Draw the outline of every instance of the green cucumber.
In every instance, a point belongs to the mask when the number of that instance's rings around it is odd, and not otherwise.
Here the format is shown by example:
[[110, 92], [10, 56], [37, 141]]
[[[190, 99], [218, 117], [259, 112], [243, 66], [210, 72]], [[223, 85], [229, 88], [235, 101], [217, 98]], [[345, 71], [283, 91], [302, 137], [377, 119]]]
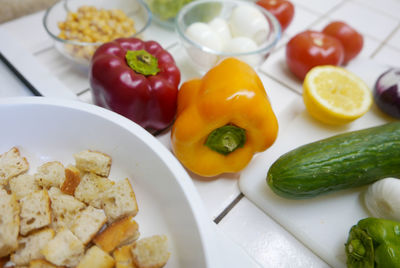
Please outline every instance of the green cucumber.
[[280, 196], [292, 199], [302, 199], [314, 197], [329, 192], [365, 185], [386, 177], [400, 177], [400, 121], [379, 126], [361, 130], [349, 132], [301, 146], [283, 155], [273, 163], [268, 171], [267, 182], [271, 189]]

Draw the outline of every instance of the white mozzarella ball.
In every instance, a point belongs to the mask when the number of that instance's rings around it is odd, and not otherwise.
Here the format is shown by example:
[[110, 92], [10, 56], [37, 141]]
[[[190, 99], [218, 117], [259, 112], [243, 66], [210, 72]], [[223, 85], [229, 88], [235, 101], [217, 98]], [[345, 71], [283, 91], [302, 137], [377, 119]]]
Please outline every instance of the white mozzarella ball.
[[225, 48], [225, 52], [239, 53], [248, 52], [256, 50], [258, 46], [257, 45], [253, 40], [247, 37], [241, 36], [237, 37], [233, 37], [226, 45]]
[[[241, 36], [242, 37], [236, 37], [232, 38], [226, 45], [225, 48], [225, 52], [236, 53], [243, 53], [253, 51], [257, 49], [258, 47], [256, 43], [251, 39], [250, 38]], [[253, 54], [255, 55], [248, 55], [238, 56], [237, 58], [249, 64], [249, 65], [254, 66], [258, 65], [262, 59], [262, 55]]]
[[223, 42], [223, 44], [225, 44], [232, 38], [229, 26], [226, 20], [225, 20], [221, 18], [214, 18], [213, 20], [208, 23], [212, 30], [218, 34], [222, 40]]
[[[190, 25], [185, 32], [189, 39], [198, 44], [216, 51], [221, 51], [223, 48], [223, 43], [221, 39], [216, 32], [214, 32], [208, 24], [199, 22], [197, 22]], [[204, 51], [197, 47], [190, 44], [186, 44], [187, 52], [192, 60], [196, 65], [202, 69], [209, 69], [215, 65], [219, 58], [217, 55]]]
[[260, 10], [255, 7], [245, 4], [236, 7], [233, 11], [230, 17], [229, 21], [231, 32], [233, 37], [242, 36], [248, 37], [252, 39], [259, 45], [266, 41], [270, 28], [267, 20]]
[[187, 47], [187, 52], [191, 60], [195, 65], [195, 66], [200, 68], [202, 70], [207, 70], [214, 66], [218, 61], [219, 60], [219, 56], [203, 51], [196, 47], [190, 46], [192, 47]]
[[197, 43], [201, 45], [209, 48], [216, 51], [221, 51], [223, 47], [223, 43], [221, 37], [214, 31], [211, 28], [208, 24], [200, 22], [196, 22], [192, 24], [186, 29], [186, 34], [188, 38]]

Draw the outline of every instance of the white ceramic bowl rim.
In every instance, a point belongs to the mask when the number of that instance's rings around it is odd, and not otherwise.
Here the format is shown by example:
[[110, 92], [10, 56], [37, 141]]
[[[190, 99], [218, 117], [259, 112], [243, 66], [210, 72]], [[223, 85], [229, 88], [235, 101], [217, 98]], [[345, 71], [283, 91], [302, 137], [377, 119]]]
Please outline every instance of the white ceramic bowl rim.
[[47, 97], [9, 97], [0, 99], [0, 106], [19, 106], [32, 105], [36, 106], [40, 105], [61, 107], [84, 112], [97, 116], [114, 123], [118, 125], [134, 135], [147, 144], [152, 151], [155, 152], [169, 169], [171, 173], [175, 176], [177, 184], [187, 200], [192, 211], [200, 236], [200, 242], [204, 251], [206, 267], [216, 267], [212, 264], [214, 244], [211, 226], [211, 222], [206, 213], [202, 201], [195, 188], [191, 178], [179, 162], [167, 148], [153, 136], [141, 127], [132, 121], [118, 114], [100, 107], [78, 101], [59, 99]]
[[[47, 21], [50, 13], [53, 9], [54, 8], [59, 5], [64, 5], [65, 10], [69, 10], [66, 4], [68, 0], [62, 0], [58, 2], [57, 2], [51, 6], [46, 10], [42, 21], [45, 29], [48, 34], [53, 38], [58, 41], [63, 43], [76, 45], [83, 46], [99, 46], [103, 44], [103, 42], [84, 42], [72, 40], [68, 40], [60, 38], [49, 29], [47, 25]], [[134, 32], [136, 33], [130, 37], [134, 37], [140, 34], [149, 27], [150, 24], [152, 20], [152, 13], [149, 8], [147, 4], [142, 0], [135, 0], [145, 9], [148, 16], [147, 20], [145, 24], [140, 31]]]
[[[222, 56], [230, 56], [235, 57], [251, 55], [255, 54], [264, 53], [268, 51], [274, 47], [280, 39], [281, 35], [281, 27], [279, 22], [274, 15], [265, 9], [251, 2], [240, 0], [228, 0], [230, 1], [222, 0], [196, 0], [184, 6], [179, 12], [175, 20], [175, 28], [178, 33], [182, 38], [193, 46], [203, 51], [217, 55]], [[256, 50], [251, 51], [247, 52], [236, 53], [226, 52], [217, 51], [207, 47], [201, 45], [193, 41], [187, 37], [184, 31], [180, 26], [180, 22], [182, 21], [185, 14], [192, 8], [198, 5], [206, 3], [224, 3], [224, 2], [237, 4], [241, 4], [250, 5], [255, 7], [261, 11], [267, 18], [272, 25], [275, 32], [274, 36], [269, 40], [262, 46]]]

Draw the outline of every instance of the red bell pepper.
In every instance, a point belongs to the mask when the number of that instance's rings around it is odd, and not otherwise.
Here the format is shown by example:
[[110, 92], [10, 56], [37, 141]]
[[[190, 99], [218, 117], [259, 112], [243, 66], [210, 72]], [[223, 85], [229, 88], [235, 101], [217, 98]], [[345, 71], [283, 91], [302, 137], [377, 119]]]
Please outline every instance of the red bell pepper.
[[120, 38], [102, 45], [97, 49], [91, 60], [89, 75], [93, 101], [97, 105], [112, 110], [130, 119], [140, 125], [151, 133], [165, 129], [173, 122], [176, 112], [178, 87], [180, 82], [180, 72], [172, 56], [155, 41], [145, 41], [135, 38]]

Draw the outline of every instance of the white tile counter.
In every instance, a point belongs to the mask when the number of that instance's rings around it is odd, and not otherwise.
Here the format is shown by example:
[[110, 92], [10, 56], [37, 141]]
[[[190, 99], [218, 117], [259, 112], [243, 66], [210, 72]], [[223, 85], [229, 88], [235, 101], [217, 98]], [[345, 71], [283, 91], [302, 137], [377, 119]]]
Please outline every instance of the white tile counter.
[[[301, 101], [301, 84], [290, 73], [285, 64], [285, 43], [295, 34], [306, 29], [320, 29], [332, 20], [345, 20], [364, 35], [365, 45], [359, 57], [373, 59], [382, 64], [400, 67], [400, 0], [293, 0], [296, 9], [294, 19], [271, 55], [258, 70], [280, 124], [280, 131], [284, 131], [285, 127], [297, 113], [296, 104]], [[249, 257], [264, 267], [278, 268], [285, 267], [329, 267], [325, 262], [243, 195], [238, 186], [239, 174], [224, 175], [215, 180], [198, 180], [195, 175], [190, 174], [208, 212], [209, 216], [216, 224], [217, 229], [247, 253]], [[87, 75], [58, 53], [53, 46], [42, 25], [43, 11], [0, 25], [0, 51], [21, 74], [45, 96], [50, 95], [64, 97], [70, 94], [82, 101], [91, 103], [91, 97]], [[167, 30], [153, 24], [144, 32], [144, 39], [157, 41], [173, 55], [182, 73], [182, 81], [201, 75], [189, 63], [186, 55], [178, 41], [176, 33]], [[0, 97], [33, 95], [27, 88], [4, 63], [0, 62]], [[169, 133], [161, 134], [158, 138], [165, 146], [169, 147]], [[20, 53], [13, 52], [14, 46], [19, 47]], [[45, 73], [47, 77], [41, 77]]]

